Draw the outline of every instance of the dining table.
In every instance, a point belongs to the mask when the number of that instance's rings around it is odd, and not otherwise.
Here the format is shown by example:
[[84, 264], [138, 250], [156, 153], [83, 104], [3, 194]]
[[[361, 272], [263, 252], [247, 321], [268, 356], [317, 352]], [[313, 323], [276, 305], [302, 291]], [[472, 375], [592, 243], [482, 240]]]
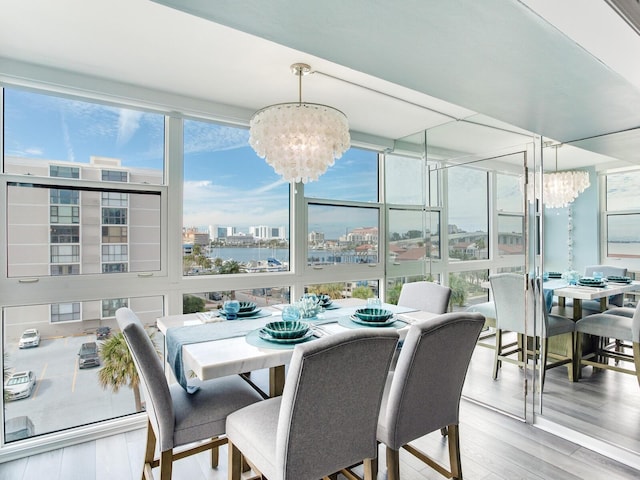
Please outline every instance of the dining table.
[[[165, 316], [157, 319], [157, 328], [165, 335], [165, 349], [167, 361], [174, 376], [187, 391], [196, 391], [198, 382], [230, 375], [243, 374], [269, 368], [269, 396], [280, 396], [284, 388], [285, 366], [291, 359], [295, 343], [272, 343], [261, 339], [256, 333], [268, 322], [281, 320], [283, 305], [261, 306], [258, 318], [246, 317], [234, 320], [227, 320], [220, 317], [217, 311]], [[395, 321], [384, 327], [367, 326], [350, 321], [358, 307], [366, 306], [365, 300], [351, 298], [333, 301], [330, 307], [311, 319], [301, 319], [309, 322], [312, 334], [304, 341], [309, 341], [352, 328], [396, 328], [401, 339], [405, 337], [410, 325], [417, 321], [432, 318], [438, 315], [392, 304], [383, 303], [380, 307], [393, 312]]]
[[545, 295], [549, 295], [549, 292], [558, 297], [558, 305], [560, 312], [568, 312], [566, 305], [566, 299], [569, 298], [573, 300], [573, 305], [571, 316], [575, 322], [582, 318], [582, 300], [599, 300], [600, 304], [600, 311], [605, 311], [607, 308], [607, 301], [608, 297], [626, 293], [632, 291], [640, 290], [640, 281], [633, 280], [627, 283], [617, 283], [610, 281], [606, 282], [604, 286], [597, 287], [577, 284], [573, 285], [562, 279], [551, 279], [543, 282], [543, 288]]

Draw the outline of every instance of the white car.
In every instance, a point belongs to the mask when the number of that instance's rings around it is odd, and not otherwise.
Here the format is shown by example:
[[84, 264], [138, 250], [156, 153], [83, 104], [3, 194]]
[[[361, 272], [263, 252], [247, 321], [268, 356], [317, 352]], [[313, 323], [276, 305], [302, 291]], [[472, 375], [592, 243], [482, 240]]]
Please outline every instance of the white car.
[[23, 333], [19, 341], [19, 348], [35, 347], [39, 346], [40, 340], [40, 335], [38, 329], [26, 329]]
[[4, 390], [6, 400], [15, 400], [24, 398], [28, 398], [31, 394], [35, 385], [36, 380], [35, 375], [31, 370], [14, 373], [6, 380]]

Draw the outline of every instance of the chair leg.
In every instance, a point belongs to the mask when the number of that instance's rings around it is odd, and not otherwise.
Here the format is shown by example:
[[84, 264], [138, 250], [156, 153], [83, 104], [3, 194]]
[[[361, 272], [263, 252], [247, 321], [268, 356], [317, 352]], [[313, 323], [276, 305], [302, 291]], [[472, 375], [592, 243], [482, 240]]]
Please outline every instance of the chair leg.
[[386, 447], [387, 478], [387, 480], [400, 480], [399, 463], [399, 450], [395, 450], [388, 447]]
[[499, 357], [502, 352], [502, 330], [496, 329], [495, 343], [496, 341], [495, 349], [494, 362], [493, 375], [493, 379], [497, 381], [498, 371], [500, 367], [500, 362]]
[[451, 476], [454, 480], [463, 480], [462, 472], [460, 451], [459, 438], [459, 424], [453, 424], [448, 426], [448, 441], [450, 462]]
[[567, 347], [571, 363], [567, 364], [568, 376], [569, 381], [572, 382], [574, 381], [574, 366], [575, 360], [574, 362], [575, 348], [574, 349], [575, 341], [575, 336], [576, 336], [575, 332], [572, 332], [570, 338], [570, 343]]
[[142, 480], [145, 480], [145, 470], [147, 469], [147, 465], [149, 465], [149, 473], [154, 460], [155, 451], [156, 437], [149, 419], [148, 418], [147, 425], [147, 437], [145, 449], [144, 463], [143, 468], [142, 476]]
[[364, 480], [376, 480], [378, 471], [378, 464], [377, 459], [364, 459], [363, 465], [364, 467]]
[[239, 449], [229, 441], [228, 444], [228, 480], [240, 480], [242, 471], [242, 455]]
[[[219, 448], [218, 446], [214, 446], [211, 450], [211, 468], [214, 469], [218, 467], [219, 463]], [[219, 437], [213, 437], [216, 439]]]
[[172, 474], [172, 470], [173, 454], [172, 450], [167, 450], [160, 453], [160, 480], [171, 480]]
[[582, 365], [581, 360], [582, 362], [582, 348], [583, 336], [580, 332], [576, 332], [575, 344], [574, 363], [574, 381], [578, 381], [581, 377]]

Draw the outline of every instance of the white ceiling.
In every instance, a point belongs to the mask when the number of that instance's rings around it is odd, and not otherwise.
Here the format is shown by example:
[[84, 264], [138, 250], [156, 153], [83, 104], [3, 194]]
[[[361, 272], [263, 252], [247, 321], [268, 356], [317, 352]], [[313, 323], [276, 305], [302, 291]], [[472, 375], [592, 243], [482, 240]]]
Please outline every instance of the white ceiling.
[[[562, 143], [640, 127], [640, 37], [601, 0], [460, 0], [453, 2], [430, 0], [377, 1], [365, 0], [302, 2], [294, 0], [157, 0], [55, 0], [4, 1], [0, 18], [0, 78], [16, 80], [15, 62], [39, 65], [112, 80], [205, 101], [237, 107], [235, 120], [247, 121], [253, 111], [270, 104], [297, 100], [297, 80], [288, 70], [293, 62], [308, 62], [317, 73], [303, 78], [303, 100], [332, 105], [346, 113], [356, 138], [398, 139], [440, 125], [439, 147], [463, 151], [486, 152], [523, 142], [522, 132], [531, 131]], [[640, 165], [638, 134], [626, 133], [620, 142], [621, 135], [586, 141], [585, 148], [611, 156], [594, 155], [578, 150], [562, 169], [618, 159]], [[169, 8], [161, 2], [192, 11], [205, 18]], [[499, 126], [488, 130], [476, 124]], [[572, 156], [569, 148], [562, 155]]]

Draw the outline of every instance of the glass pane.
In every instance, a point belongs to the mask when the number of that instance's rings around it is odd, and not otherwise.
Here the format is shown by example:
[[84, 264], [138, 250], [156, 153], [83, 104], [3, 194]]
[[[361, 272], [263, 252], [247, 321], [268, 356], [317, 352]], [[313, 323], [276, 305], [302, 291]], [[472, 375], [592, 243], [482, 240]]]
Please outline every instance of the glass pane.
[[386, 203], [390, 204], [411, 205], [423, 205], [425, 196], [424, 193], [426, 175], [424, 167], [424, 159], [387, 154], [385, 156], [385, 187]]
[[323, 175], [317, 181], [304, 184], [305, 196], [309, 198], [318, 198], [347, 201], [378, 202], [378, 153], [361, 149], [351, 148]]
[[188, 120], [184, 125], [184, 158], [183, 231], [183, 259], [185, 275], [241, 273], [256, 273], [289, 270], [289, 184], [283, 182], [268, 164], [257, 156], [248, 144], [248, 130], [234, 127]]
[[489, 250], [488, 223], [488, 204], [487, 173], [481, 170], [463, 167], [448, 168], [448, 195], [449, 217], [448, 221], [449, 235], [449, 257], [464, 260], [472, 260], [487, 259]]
[[608, 211], [633, 210], [640, 209], [640, 197], [637, 193], [640, 186], [640, 171], [632, 171], [623, 173], [609, 174], [606, 177], [606, 200], [607, 204], [606, 208]]
[[183, 294], [183, 314], [210, 311], [214, 311], [222, 308], [225, 300], [235, 299], [241, 301], [255, 302], [257, 308], [278, 304], [289, 303], [290, 291], [288, 287], [262, 287], [246, 290], [237, 290], [217, 291]]
[[465, 310], [470, 305], [487, 301], [488, 287], [489, 287], [488, 280], [489, 272], [486, 270], [473, 270], [473, 271], [449, 273], [449, 286], [452, 290], [450, 304], [453, 311]]
[[[97, 180], [124, 181], [135, 183], [161, 184], [163, 180], [164, 146], [164, 116], [159, 114], [18, 90], [5, 87], [4, 124], [5, 172], [46, 176]], [[99, 169], [104, 167], [110, 172], [106, 179]], [[87, 169], [89, 165], [96, 168]]]
[[498, 215], [498, 255], [524, 255], [524, 217], [520, 216]]
[[[127, 372], [133, 371], [133, 366], [122, 353], [126, 348], [113, 317], [114, 308], [128, 304], [139, 316], [156, 342], [159, 353], [162, 354], [163, 342], [155, 332], [155, 320], [163, 314], [163, 297], [154, 297], [101, 300], [13, 307], [4, 309], [5, 366], [11, 374], [30, 371], [35, 380], [9, 394], [6, 388], [4, 397], [5, 419], [5, 441], [9, 442], [28, 437], [64, 430], [142, 411], [144, 399], [134, 393]], [[124, 372], [120, 376], [111, 375], [109, 368]], [[98, 327], [109, 334], [97, 336]]]
[[411, 210], [390, 209], [388, 222], [389, 232], [389, 239], [388, 250], [391, 262], [396, 263], [411, 261], [421, 261], [427, 258], [440, 258], [439, 212], [427, 212]]
[[628, 214], [624, 215], [607, 215], [607, 256], [611, 257], [632, 258], [640, 258], [640, 214]]
[[376, 208], [358, 207], [330, 206], [317, 204], [308, 204], [308, 265], [348, 264], [361, 263], [378, 263], [378, 254], [379, 210]]
[[523, 213], [524, 204], [523, 206], [524, 198], [522, 184], [522, 176], [503, 174], [498, 173], [496, 177], [497, 200], [497, 211], [519, 213]]
[[[156, 271], [160, 269], [160, 195], [132, 193], [117, 193], [118, 198], [127, 204], [127, 208], [101, 207], [101, 200], [114, 198], [111, 193], [68, 189], [34, 188], [27, 184], [8, 186], [8, 273], [9, 277], [127, 272]], [[63, 192], [71, 192], [62, 196], [73, 200], [77, 205], [50, 205], [51, 200], [60, 199]]]

